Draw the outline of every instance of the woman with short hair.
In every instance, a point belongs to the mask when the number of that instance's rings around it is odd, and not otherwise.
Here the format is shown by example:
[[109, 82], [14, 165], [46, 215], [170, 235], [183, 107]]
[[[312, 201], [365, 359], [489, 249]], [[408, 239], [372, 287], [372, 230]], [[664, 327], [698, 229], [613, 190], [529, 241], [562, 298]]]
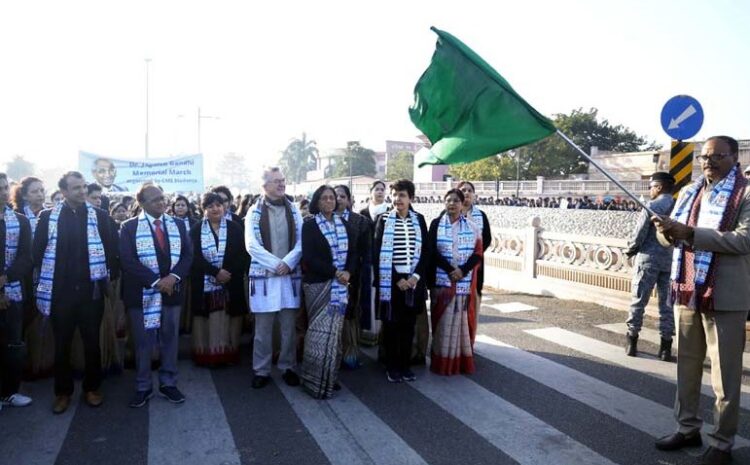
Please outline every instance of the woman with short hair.
[[383, 341], [387, 381], [394, 383], [416, 380], [416, 376], [410, 369], [411, 352], [417, 314], [425, 310], [426, 292], [425, 280], [429, 255], [427, 241], [427, 228], [424, 217], [410, 208], [416, 187], [410, 180], [402, 179], [391, 184], [391, 194], [393, 209], [380, 215], [375, 221], [375, 237], [373, 258], [379, 319], [383, 322]]

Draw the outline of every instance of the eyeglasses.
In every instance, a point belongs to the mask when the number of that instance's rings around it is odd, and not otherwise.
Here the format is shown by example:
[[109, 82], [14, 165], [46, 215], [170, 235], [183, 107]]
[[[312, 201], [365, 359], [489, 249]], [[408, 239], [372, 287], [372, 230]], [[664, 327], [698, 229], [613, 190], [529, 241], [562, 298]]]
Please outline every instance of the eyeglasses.
[[710, 161], [714, 162], [718, 162], [733, 154], [727, 153], [713, 153], [715, 154], [704, 155], [700, 155], [695, 158], [700, 162], [704, 163], [710, 160]]
[[268, 184], [284, 185], [285, 183], [285, 179], [278, 179], [274, 180], [268, 181]]

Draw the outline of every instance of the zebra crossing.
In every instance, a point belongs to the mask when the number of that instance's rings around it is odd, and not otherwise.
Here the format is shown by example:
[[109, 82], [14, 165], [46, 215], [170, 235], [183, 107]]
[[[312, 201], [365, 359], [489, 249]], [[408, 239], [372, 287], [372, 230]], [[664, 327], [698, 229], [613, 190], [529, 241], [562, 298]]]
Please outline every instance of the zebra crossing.
[[[211, 370], [197, 368], [188, 360], [180, 360], [180, 385], [188, 402], [176, 406], [156, 397], [143, 409], [126, 408], [134, 381], [131, 371], [105, 382], [106, 403], [99, 409], [88, 408], [77, 399], [65, 415], [51, 415], [52, 380], [24, 384], [24, 388], [36, 401], [26, 409], [5, 409], [0, 412], [0, 463], [31, 465], [104, 463], [113, 464], [212, 464], [223, 465], [266, 464], [403, 465], [472, 464], [691, 464], [700, 449], [671, 453], [655, 451], [652, 440], [675, 430], [672, 408], [676, 366], [647, 357], [626, 358], [621, 347], [595, 337], [591, 329], [550, 326], [525, 317], [516, 323], [505, 319], [492, 322], [497, 310], [490, 309], [476, 339], [477, 373], [469, 376], [441, 377], [424, 368], [416, 368], [416, 383], [387, 384], [372, 349], [364, 350], [365, 367], [341, 374], [342, 389], [329, 401], [312, 400], [303, 390], [286, 386], [277, 372], [267, 389], [250, 390], [251, 369], [246, 359], [241, 366]], [[735, 443], [735, 463], [750, 463], [750, 409], [743, 396], [740, 431]], [[714, 397], [707, 377], [702, 402], [707, 420]]]

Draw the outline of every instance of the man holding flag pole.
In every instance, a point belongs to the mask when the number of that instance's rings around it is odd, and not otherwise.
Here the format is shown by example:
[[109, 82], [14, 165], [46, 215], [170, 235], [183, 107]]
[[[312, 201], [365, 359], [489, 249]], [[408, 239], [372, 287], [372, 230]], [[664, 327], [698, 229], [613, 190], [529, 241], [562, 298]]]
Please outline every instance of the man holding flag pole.
[[704, 359], [709, 354], [712, 367], [712, 381], [716, 398], [714, 409], [715, 424], [708, 434], [709, 446], [697, 463], [705, 465], [729, 464], [739, 418], [742, 358], [745, 342], [745, 323], [750, 305], [750, 288], [746, 285], [750, 271], [750, 192], [738, 165], [738, 142], [728, 136], [716, 136], [708, 139], [699, 158], [704, 175], [681, 191], [671, 218], [656, 214], [638, 198], [514, 91], [507, 81], [479, 56], [450, 33], [431, 28], [439, 37], [430, 65], [420, 78], [414, 90], [415, 100], [409, 111], [412, 122], [429, 138], [433, 146], [416, 154], [424, 159], [418, 165], [467, 163], [540, 140], [555, 133], [646, 211], [656, 225], [663, 246], [675, 245], [671, 278], [671, 299], [679, 309], [677, 397], [674, 413], [679, 425], [677, 432], [657, 440], [655, 446], [662, 451], [701, 445], [700, 391]]

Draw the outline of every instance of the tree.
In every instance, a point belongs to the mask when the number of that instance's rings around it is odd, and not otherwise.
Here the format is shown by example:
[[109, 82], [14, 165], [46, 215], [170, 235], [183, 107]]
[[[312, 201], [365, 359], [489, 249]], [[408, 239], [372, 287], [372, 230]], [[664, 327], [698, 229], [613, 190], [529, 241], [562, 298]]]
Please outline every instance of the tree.
[[[347, 147], [345, 151], [345, 155], [338, 159], [332, 167], [330, 171], [330, 176], [335, 177], [360, 176], [373, 176], [377, 173], [375, 158], [375, 152], [371, 149], [363, 147], [356, 141], [347, 143]], [[351, 172], [350, 169], [350, 162], [351, 164]]]
[[237, 188], [244, 189], [249, 187], [250, 183], [245, 157], [240, 154], [233, 152], [229, 152], [222, 156], [217, 167], [217, 174], [219, 175], [220, 183], [231, 188]]
[[308, 139], [304, 131], [301, 138], [293, 138], [283, 152], [280, 161], [280, 167], [284, 175], [290, 183], [298, 183], [305, 180], [307, 172], [315, 170], [319, 153], [315, 140]]
[[19, 180], [26, 176], [31, 176], [35, 173], [35, 168], [33, 163], [24, 159], [24, 157], [20, 155], [16, 155], [6, 166], [6, 173], [8, 177], [14, 180]]
[[[515, 180], [517, 175], [516, 157], [520, 158], [520, 179], [529, 179], [541, 176], [552, 178], [563, 178], [573, 174], [587, 172], [588, 164], [581, 155], [555, 134], [528, 146], [515, 149], [515, 157], [506, 152], [499, 157], [490, 157], [467, 164], [451, 165], [450, 174], [458, 179], [477, 180]], [[621, 125], [611, 125], [608, 120], [598, 121], [598, 111], [595, 107], [584, 112], [580, 107], [569, 114], [556, 114], [554, 119], [555, 126], [569, 137], [586, 152], [590, 153], [591, 147], [596, 146], [601, 151], [626, 152], [658, 150], [660, 146], [636, 134], [628, 128]]]
[[[507, 166], [507, 157], [491, 156], [474, 162], [454, 165], [450, 165], [450, 174], [454, 179], [459, 180], [489, 181], [490, 180], [503, 179], [503, 174], [508, 170]], [[515, 177], [515, 170], [513, 174]]]
[[392, 180], [403, 179], [413, 179], [414, 169], [414, 154], [406, 151], [400, 151], [388, 160], [386, 171], [387, 177]]
[[[572, 111], [569, 115], [557, 114], [554, 118], [555, 126], [568, 136], [583, 150], [588, 154], [595, 145], [600, 151], [626, 152], [656, 150], [660, 148], [654, 141], [650, 142], [623, 125], [611, 125], [607, 119], [598, 122], [598, 111], [595, 107], [585, 111], [580, 108]], [[587, 172], [588, 164], [582, 156], [558, 136], [553, 135], [521, 149], [521, 166], [522, 178], [541, 176], [553, 178], [567, 177], [571, 174]]]

